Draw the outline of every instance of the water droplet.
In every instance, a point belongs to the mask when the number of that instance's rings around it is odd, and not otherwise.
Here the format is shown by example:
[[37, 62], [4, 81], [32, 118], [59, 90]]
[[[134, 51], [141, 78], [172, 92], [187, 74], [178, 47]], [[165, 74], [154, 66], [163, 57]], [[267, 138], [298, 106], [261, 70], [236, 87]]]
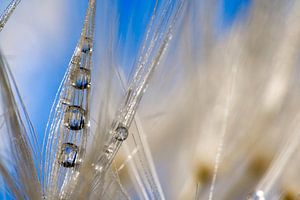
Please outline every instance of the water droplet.
[[84, 53], [88, 53], [92, 51], [92, 43], [93, 43], [91, 38], [87, 37], [85, 37], [83, 43], [81, 51]]
[[257, 190], [256, 192], [252, 194], [252, 196], [247, 199], [249, 200], [265, 200], [265, 196], [263, 191], [261, 190]]
[[90, 70], [85, 68], [79, 67], [81, 68], [75, 68], [74, 72], [72, 73], [70, 79], [71, 77], [72, 86], [73, 86], [78, 89], [85, 89], [89, 87], [91, 83], [91, 81]]
[[81, 107], [72, 105], [73, 106], [68, 106], [66, 110], [64, 119], [64, 123], [68, 129], [69, 128], [71, 130], [81, 130], [84, 126], [85, 118], [84, 116], [85, 112]]
[[75, 166], [76, 159], [78, 151], [78, 147], [75, 144], [71, 143], [64, 143], [63, 145], [62, 143], [61, 151], [59, 157], [59, 162], [62, 166], [66, 168], [70, 168]]
[[128, 135], [128, 129], [125, 127], [121, 125], [119, 125], [115, 131], [116, 131], [116, 135], [115, 138], [120, 141], [123, 141], [127, 139]]

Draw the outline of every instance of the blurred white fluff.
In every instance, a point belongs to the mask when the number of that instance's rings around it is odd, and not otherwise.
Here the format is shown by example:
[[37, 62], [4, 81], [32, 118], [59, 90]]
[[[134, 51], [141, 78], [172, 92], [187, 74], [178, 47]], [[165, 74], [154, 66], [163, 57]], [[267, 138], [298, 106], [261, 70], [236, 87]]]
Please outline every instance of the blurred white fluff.
[[[220, 29], [216, 25], [219, 7], [218, 1], [194, 1], [188, 1], [167, 50], [153, 75], [130, 130], [130, 136], [123, 144], [111, 168], [102, 183], [103, 187], [95, 191], [90, 188], [95, 182], [93, 161], [104, 146], [105, 136], [130, 80], [122, 70], [130, 68], [133, 59], [124, 52], [119, 52], [118, 49], [125, 49], [117, 39], [118, 19], [114, 3], [104, 1], [99, 12], [98, 43], [95, 47], [97, 57], [95, 61], [97, 69], [93, 73], [93, 80], [91, 126], [93, 141], [89, 142], [90, 150], [81, 173], [81, 184], [77, 186], [78, 190], [71, 195], [72, 199], [155, 199], [154, 197], [170, 199], [226, 199], [231, 200], [252, 198], [256, 191], [262, 191], [266, 199], [299, 199], [300, 188], [298, 143], [299, 139], [299, 72], [298, 55], [300, 55], [300, 34], [299, 13], [300, 3], [296, 0], [281, 1], [277, 0], [254, 1], [226, 31], [219, 33]], [[24, 160], [19, 158], [28, 168], [15, 165], [10, 161], [2, 161], [0, 170], [7, 184], [4, 188], [9, 190], [15, 198], [42, 199], [36, 187], [40, 187], [37, 175], [32, 184], [24, 186], [29, 174], [39, 174], [34, 170], [30, 171], [35, 155]], [[9, 107], [16, 113], [18, 108], [14, 103], [12, 94], [17, 94], [10, 91], [7, 77], [1, 75], [1, 85], [7, 84], [1, 91], [1, 95], [10, 92], [9, 101], [0, 101], [3, 112]], [[16, 155], [19, 150], [10, 150], [16, 145], [14, 140], [10, 140], [11, 134], [5, 137], [6, 145], [2, 151], [8, 150], [9, 154]], [[24, 181], [2, 167], [13, 164], [18, 173], [24, 173]], [[25, 149], [31, 150], [32, 139], [26, 141]], [[129, 36], [124, 47], [128, 47], [132, 42]], [[0, 119], [1, 135], [6, 132]], [[8, 71], [2, 63], [1, 70]], [[149, 15], [153, 14], [153, 10], [149, 10]], [[5, 120], [5, 125], [11, 121]], [[215, 162], [217, 154], [219, 161]], [[17, 142], [20, 146], [24, 142]]]

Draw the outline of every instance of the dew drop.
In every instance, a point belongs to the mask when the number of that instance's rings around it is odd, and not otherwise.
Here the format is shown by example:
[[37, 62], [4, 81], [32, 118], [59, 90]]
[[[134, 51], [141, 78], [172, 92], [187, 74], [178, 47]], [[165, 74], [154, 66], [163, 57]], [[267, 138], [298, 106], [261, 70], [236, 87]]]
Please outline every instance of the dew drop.
[[71, 80], [72, 86], [78, 89], [85, 89], [89, 87], [91, 83], [91, 81], [90, 70], [85, 68], [80, 67], [75, 69], [71, 76]]
[[251, 197], [247, 199], [250, 200], [265, 200], [265, 196], [263, 191], [261, 190], [256, 190], [258, 191], [254, 191], [256, 192], [251, 195], [253, 196], [249, 196]]
[[80, 130], [84, 127], [85, 119], [84, 115], [85, 111], [80, 107], [78, 106], [74, 106], [68, 106], [65, 113], [64, 122], [65, 126], [71, 130]]
[[75, 144], [71, 143], [64, 143], [63, 145], [62, 143], [61, 151], [59, 157], [59, 162], [62, 166], [66, 168], [70, 168], [75, 166], [78, 151], [78, 147]]
[[121, 125], [119, 125], [115, 131], [116, 131], [116, 135], [115, 138], [120, 141], [123, 141], [127, 139], [128, 135], [128, 129], [125, 127]]
[[81, 51], [84, 53], [88, 53], [92, 51], [92, 39], [88, 37], [85, 37], [83, 43]]

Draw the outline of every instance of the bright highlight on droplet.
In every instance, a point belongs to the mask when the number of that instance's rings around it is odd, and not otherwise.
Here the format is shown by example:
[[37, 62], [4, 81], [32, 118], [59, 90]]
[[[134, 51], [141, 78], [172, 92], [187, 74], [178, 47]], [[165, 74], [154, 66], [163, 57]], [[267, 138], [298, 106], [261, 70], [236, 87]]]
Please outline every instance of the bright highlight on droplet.
[[264, 192], [261, 190], [257, 190], [252, 196], [247, 199], [250, 200], [266, 200], [265, 197]]

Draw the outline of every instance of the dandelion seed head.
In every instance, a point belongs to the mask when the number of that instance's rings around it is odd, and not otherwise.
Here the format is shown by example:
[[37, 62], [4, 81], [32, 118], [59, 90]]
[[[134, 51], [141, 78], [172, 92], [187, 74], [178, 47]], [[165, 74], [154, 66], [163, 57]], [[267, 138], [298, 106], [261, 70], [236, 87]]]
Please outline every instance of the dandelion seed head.
[[[298, 114], [300, 98], [299, 93], [298, 59], [299, 51], [299, 27], [297, 23], [299, 3], [293, 0], [288, 4], [278, 0], [254, 1], [238, 19], [224, 30], [216, 27], [218, 4], [213, 1], [196, 1], [188, 1], [181, 17], [173, 32], [168, 22], [172, 20], [177, 1], [164, 1], [150, 14], [149, 31], [147, 30], [138, 51], [133, 54], [131, 59], [128, 53], [132, 47], [130, 30], [125, 41], [119, 40], [117, 30], [121, 19], [113, 1], [101, 1], [98, 20], [100, 45], [95, 45], [94, 38], [83, 34], [71, 60], [63, 86], [58, 90], [64, 94], [59, 99], [58, 109], [51, 125], [53, 131], [47, 139], [49, 143], [45, 166], [47, 179], [43, 187], [47, 194], [47, 199], [95, 199], [100, 197], [104, 199], [128, 199], [132, 198], [145, 199], [245, 199], [253, 188], [258, 188], [249, 198], [255, 200], [276, 199], [282, 191], [282, 198], [291, 199], [297, 198], [295, 191], [283, 186], [294, 184], [298, 187], [298, 159], [291, 159], [297, 149], [294, 141], [298, 141]], [[92, 69], [90, 59], [95, 50], [100, 59], [95, 64], [99, 71]], [[71, 148], [59, 152], [66, 143], [77, 145], [78, 152]], [[12, 137], [9, 147], [17, 143], [18, 137]], [[129, 65], [125, 64], [127, 60], [136, 60]], [[134, 26], [134, 16], [128, 20]]]

